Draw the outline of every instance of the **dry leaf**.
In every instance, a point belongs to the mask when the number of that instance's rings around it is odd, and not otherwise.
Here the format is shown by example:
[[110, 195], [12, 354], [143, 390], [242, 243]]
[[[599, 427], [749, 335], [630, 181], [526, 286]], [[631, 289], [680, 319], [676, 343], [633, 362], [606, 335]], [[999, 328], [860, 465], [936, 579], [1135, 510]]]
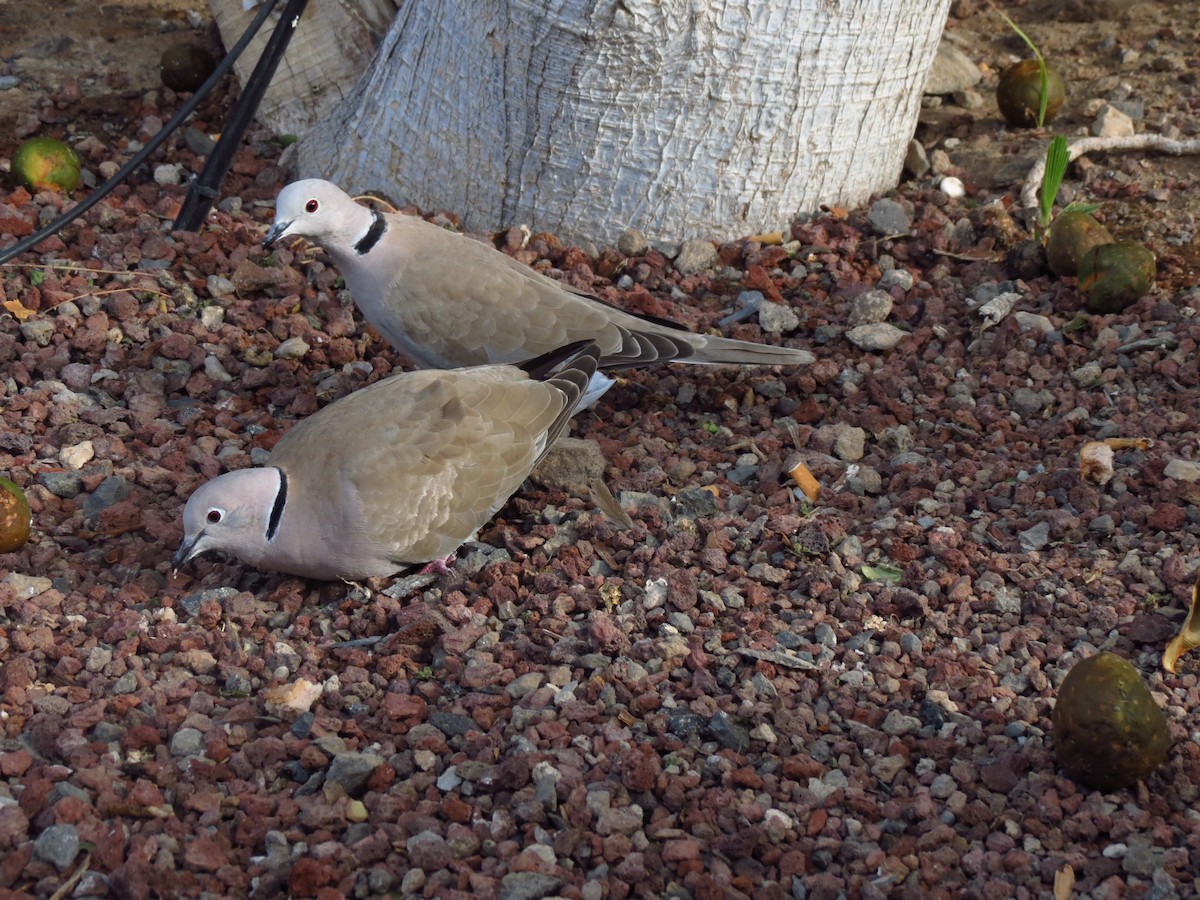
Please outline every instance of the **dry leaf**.
[[800, 488], [811, 503], [816, 503], [820, 493], [820, 484], [805, 464], [800, 462], [789, 472], [790, 476]]
[[1101, 486], [1110, 481], [1114, 474], [1113, 463], [1115, 452], [1129, 449], [1146, 450], [1153, 446], [1153, 440], [1146, 438], [1111, 438], [1106, 440], [1086, 442], [1080, 449], [1080, 471], [1082, 480]]
[[630, 516], [620, 505], [601, 476], [591, 483], [589, 490], [591, 498], [598, 508], [610, 523], [622, 530], [632, 528], [634, 524]]
[[264, 692], [264, 700], [267, 706], [277, 712], [290, 711], [302, 714], [307, 711], [322, 694], [322, 686], [315, 684], [303, 678], [299, 678], [293, 683], [271, 687]]
[[1176, 673], [1176, 664], [1179, 657], [1188, 651], [1200, 645], [1200, 573], [1194, 585], [1191, 607], [1188, 615], [1179, 633], [1167, 644], [1162, 657], [1162, 667], [1172, 673]]
[[3, 302], [3, 307], [15, 317], [19, 322], [23, 322], [36, 314], [34, 310], [31, 310], [24, 306], [18, 299], [8, 300]]
[[762, 244], [765, 246], [774, 246], [784, 244], [784, 237], [783, 232], [772, 232], [753, 235], [746, 238], [746, 242], [754, 242]]
[[1055, 900], [1069, 900], [1073, 890], [1075, 882], [1075, 874], [1073, 869], [1068, 863], [1055, 873], [1053, 891]]

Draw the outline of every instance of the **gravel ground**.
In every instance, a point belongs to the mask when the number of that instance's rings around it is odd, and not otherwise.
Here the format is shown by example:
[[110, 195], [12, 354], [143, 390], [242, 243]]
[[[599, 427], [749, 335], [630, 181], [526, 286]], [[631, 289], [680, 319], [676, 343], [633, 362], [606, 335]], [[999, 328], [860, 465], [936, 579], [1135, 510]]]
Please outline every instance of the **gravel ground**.
[[[584, 443], [514, 498], [444, 578], [401, 579], [379, 592], [255, 572], [217, 559], [170, 572], [183, 502], [202, 479], [260, 461], [293, 421], [403, 364], [361, 323], [325, 258], [294, 246], [268, 255], [258, 246], [285, 175], [271, 136], [252, 131], [207, 228], [195, 235], [166, 231], [199, 160], [181, 140], [68, 231], [0, 272], [6, 315], [0, 318], [0, 470], [27, 489], [36, 533], [24, 550], [0, 558], [0, 896], [639, 897], [1044, 897], [1069, 866], [1078, 896], [1173, 898], [1199, 893], [1200, 659], [1185, 657], [1176, 676], [1158, 669], [1163, 645], [1182, 623], [1196, 569], [1200, 487], [1196, 276], [1170, 222], [1158, 222], [1159, 288], [1122, 315], [1086, 318], [1072, 281], [1004, 260], [1023, 235], [996, 196], [973, 181], [960, 201], [918, 182], [876, 204], [796, 223], [781, 247], [737, 242], [714, 248], [644, 249], [628, 234], [623, 251], [562, 246], [553, 236], [504, 232], [497, 242], [519, 257], [632, 310], [666, 316], [738, 337], [812, 348], [819, 362], [793, 371], [663, 367], [634, 373], [573, 427], [602, 453], [606, 479], [635, 524], [621, 531], [570, 485], [592, 459]], [[1135, 663], [1168, 715], [1173, 741], [1168, 764], [1135, 788], [1107, 795], [1078, 786], [1056, 769], [1050, 720], [1056, 688], [1074, 662], [1106, 647]], [[133, 91], [114, 126], [76, 143], [88, 169], [101, 178], [177, 107], [175, 96]], [[0, 233], [4, 245], [57, 213], [63, 198], [3, 188]], [[1145, 436], [1153, 446], [1117, 453], [1115, 478], [1102, 488], [1080, 480], [1078, 453], [1085, 440]], [[1081, 192], [1138, 203], [1140, 162], [1116, 160], [1081, 172]], [[970, 309], [1005, 291], [1019, 295], [1015, 314], [985, 330]], [[803, 460], [824, 485], [816, 505], [799, 498], [786, 472]], [[60, 127], [71, 96], [38, 110], [39, 134]], [[219, 130], [228, 96], [201, 111], [198, 128]]]

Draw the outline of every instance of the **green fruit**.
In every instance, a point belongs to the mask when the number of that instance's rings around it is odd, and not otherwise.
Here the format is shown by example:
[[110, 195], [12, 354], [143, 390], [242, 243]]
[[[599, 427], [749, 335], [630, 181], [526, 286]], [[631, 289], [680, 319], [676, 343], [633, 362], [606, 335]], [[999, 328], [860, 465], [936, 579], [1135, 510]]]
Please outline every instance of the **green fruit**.
[[7, 478], [0, 477], [0, 553], [11, 553], [21, 548], [29, 538], [32, 519], [31, 510], [22, 489]]
[[1146, 294], [1154, 285], [1156, 274], [1156, 263], [1154, 255], [1140, 243], [1125, 241], [1092, 247], [1080, 260], [1078, 275], [1078, 290], [1087, 297], [1087, 309], [1094, 313], [1113, 313], [1122, 311]]
[[46, 189], [70, 192], [77, 186], [80, 176], [80, 162], [73, 149], [63, 142], [47, 137], [31, 138], [22, 143], [12, 157], [11, 168], [13, 174], [21, 185], [31, 191]]
[[[1025, 59], [1011, 66], [1001, 75], [997, 86], [996, 97], [1000, 111], [1006, 120], [1015, 127], [1035, 127], [1039, 125], [1037, 118], [1040, 106], [1042, 85], [1039, 62], [1035, 59]], [[1046, 72], [1047, 106], [1042, 124], [1049, 124], [1062, 107], [1065, 99], [1064, 82], [1059, 74], [1047, 65]]]
[[160, 77], [165, 86], [177, 92], [194, 92], [204, 83], [215, 68], [216, 64], [211, 54], [204, 47], [194, 44], [177, 44], [164, 51], [160, 60]]
[[1077, 275], [1080, 261], [1087, 252], [1096, 246], [1113, 243], [1114, 239], [1109, 231], [1089, 214], [1078, 211], [1068, 211], [1057, 217], [1051, 226], [1046, 246], [1047, 261], [1051, 270], [1059, 277]]
[[1111, 652], [1103, 652], [1075, 664], [1060, 686], [1052, 718], [1056, 759], [1070, 777], [1087, 785], [1105, 791], [1119, 790], [1147, 776], [1165, 762], [1170, 744], [1170, 735], [1166, 717], [1155, 702], [1140, 675], [1129, 662]]

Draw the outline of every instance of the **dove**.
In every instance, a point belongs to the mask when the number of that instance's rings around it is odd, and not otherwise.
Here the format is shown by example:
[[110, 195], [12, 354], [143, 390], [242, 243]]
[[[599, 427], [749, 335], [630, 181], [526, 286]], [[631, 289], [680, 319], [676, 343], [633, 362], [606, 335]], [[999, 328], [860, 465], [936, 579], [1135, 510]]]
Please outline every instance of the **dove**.
[[255, 567], [321, 580], [361, 581], [425, 563], [444, 564], [514, 493], [564, 429], [595, 368], [600, 349], [591, 343], [569, 345], [518, 366], [492, 365], [450, 370], [420, 370], [394, 375], [336, 401], [294, 426], [275, 446], [265, 466], [227, 472], [201, 485], [188, 499], [183, 514], [184, 538], [172, 560], [176, 569], [202, 554], [219, 550]]
[[[708, 364], [803, 365], [815, 360], [808, 350], [772, 346], [691, 332], [675, 323], [628, 313], [538, 272], [489, 245], [412, 216], [375, 211], [361, 205], [334, 184], [317, 178], [288, 183], [277, 196], [275, 218], [263, 241], [268, 248], [287, 236], [302, 236], [323, 247], [333, 259], [362, 315], [389, 343], [423, 369], [517, 362], [575, 341], [594, 340], [600, 349], [599, 369], [614, 370], [667, 361]], [[587, 399], [592, 400], [613, 381], [599, 374]]]

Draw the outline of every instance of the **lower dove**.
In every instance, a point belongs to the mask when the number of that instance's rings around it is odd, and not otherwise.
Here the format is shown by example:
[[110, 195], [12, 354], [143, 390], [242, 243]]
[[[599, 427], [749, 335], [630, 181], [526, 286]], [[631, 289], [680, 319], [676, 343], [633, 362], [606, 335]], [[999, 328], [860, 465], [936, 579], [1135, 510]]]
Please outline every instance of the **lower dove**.
[[[667, 361], [707, 364], [802, 365], [815, 360], [808, 350], [772, 346], [691, 332], [674, 323], [628, 313], [536, 271], [491, 246], [412, 216], [374, 211], [358, 203], [331, 182], [309, 178], [286, 185], [277, 197], [275, 221], [263, 241], [269, 247], [286, 236], [303, 236], [323, 247], [331, 255], [363, 316], [393, 346], [424, 368], [446, 368], [493, 363], [513, 363], [575, 341], [592, 340], [600, 347], [599, 369], [614, 370]], [[598, 374], [583, 404], [591, 404], [613, 381]]]
[[317, 579], [355, 581], [391, 575], [409, 566], [447, 561], [515, 492], [567, 424], [596, 366], [599, 349], [590, 343], [565, 347], [520, 366], [492, 365], [446, 371], [422, 370], [397, 374], [338, 400], [294, 426], [276, 445], [265, 466], [225, 473], [203, 484], [190, 497], [183, 512], [184, 538], [173, 559], [176, 568], [203, 554], [221, 550], [252, 566]]

